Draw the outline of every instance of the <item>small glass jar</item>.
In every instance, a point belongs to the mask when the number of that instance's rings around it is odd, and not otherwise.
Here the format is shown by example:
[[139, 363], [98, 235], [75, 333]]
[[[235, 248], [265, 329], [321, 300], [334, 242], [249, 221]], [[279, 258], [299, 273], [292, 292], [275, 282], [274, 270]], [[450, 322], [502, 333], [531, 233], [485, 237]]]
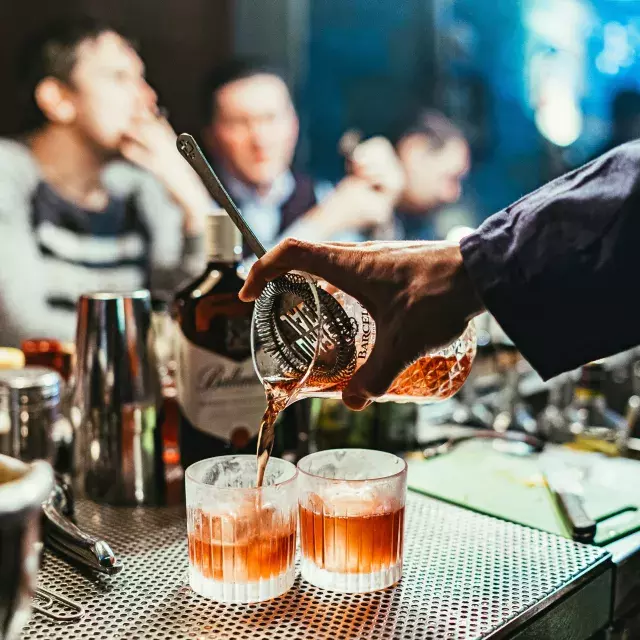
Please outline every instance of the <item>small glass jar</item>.
[[0, 370], [0, 452], [27, 462], [37, 459], [44, 459], [53, 464], [56, 470], [64, 473], [71, 471], [71, 457], [73, 433], [70, 423], [63, 415], [61, 409], [61, 399], [62, 379], [56, 371], [42, 367], [28, 367], [23, 369], [13, 370]]

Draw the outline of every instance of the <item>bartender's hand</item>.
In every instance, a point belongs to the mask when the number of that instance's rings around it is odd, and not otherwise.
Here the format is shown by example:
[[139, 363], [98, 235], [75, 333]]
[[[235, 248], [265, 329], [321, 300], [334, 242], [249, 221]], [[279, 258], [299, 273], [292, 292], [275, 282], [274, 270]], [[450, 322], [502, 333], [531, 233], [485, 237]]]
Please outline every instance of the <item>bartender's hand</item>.
[[315, 244], [289, 239], [281, 243], [253, 265], [240, 296], [245, 301], [254, 300], [269, 281], [292, 270], [306, 271], [323, 279], [357, 299], [366, 307], [376, 322], [377, 333], [373, 353], [355, 374], [342, 394], [345, 404], [355, 410], [363, 409], [375, 398], [384, 394], [401, 371], [426, 352], [450, 343], [462, 333], [468, 321], [484, 309], [474, 289], [464, 266], [458, 244], [443, 242], [405, 242], [335, 243]]
[[184, 227], [186, 235], [195, 235], [203, 232], [206, 214], [212, 209], [213, 205], [209, 195], [196, 174], [180, 155], [176, 147], [176, 135], [168, 121], [149, 110], [140, 115], [123, 139], [120, 150], [126, 159], [152, 173], [164, 186], [183, 211], [184, 217]]

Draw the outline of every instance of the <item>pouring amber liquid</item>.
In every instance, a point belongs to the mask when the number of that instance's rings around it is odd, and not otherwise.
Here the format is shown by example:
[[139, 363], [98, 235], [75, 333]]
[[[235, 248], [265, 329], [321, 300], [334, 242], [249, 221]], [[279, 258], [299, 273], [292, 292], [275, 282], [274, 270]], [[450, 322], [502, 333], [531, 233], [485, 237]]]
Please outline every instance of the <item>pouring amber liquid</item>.
[[[260, 468], [264, 469], [273, 443], [273, 429], [278, 413], [295, 400], [307, 397], [338, 398], [356, 371], [370, 357], [376, 338], [375, 322], [361, 302], [334, 288], [330, 294], [307, 275], [289, 274], [268, 284], [256, 303], [252, 321], [252, 353], [255, 369], [265, 388], [268, 404], [264, 415], [258, 440], [258, 482], [260, 486]], [[475, 327], [471, 322], [459, 338], [445, 348], [424, 355], [401, 372], [388, 391], [379, 401], [428, 403], [448, 399], [460, 389], [468, 377], [476, 351]]]

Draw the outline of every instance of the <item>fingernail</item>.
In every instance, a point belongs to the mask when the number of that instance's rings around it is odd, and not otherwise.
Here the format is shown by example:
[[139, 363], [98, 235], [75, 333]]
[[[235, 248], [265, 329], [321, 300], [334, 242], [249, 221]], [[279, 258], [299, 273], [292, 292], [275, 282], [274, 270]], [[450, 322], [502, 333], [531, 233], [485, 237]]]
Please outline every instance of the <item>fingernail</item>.
[[343, 398], [344, 403], [351, 409], [356, 411], [360, 411], [364, 409], [371, 404], [371, 400], [354, 394], [346, 394]]

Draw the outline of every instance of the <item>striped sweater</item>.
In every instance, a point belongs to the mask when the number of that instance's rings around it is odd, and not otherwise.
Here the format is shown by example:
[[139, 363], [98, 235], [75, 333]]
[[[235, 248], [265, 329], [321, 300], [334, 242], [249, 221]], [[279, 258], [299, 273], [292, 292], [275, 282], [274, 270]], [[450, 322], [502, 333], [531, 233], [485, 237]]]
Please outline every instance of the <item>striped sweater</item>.
[[128, 291], [142, 287], [151, 289], [153, 296], [168, 298], [179, 285], [202, 270], [205, 261], [202, 237], [184, 238], [182, 231], [182, 214], [159, 183], [147, 173], [123, 162], [114, 163], [105, 170], [103, 180], [111, 198], [103, 212], [87, 211], [65, 200], [43, 181], [38, 166], [29, 149], [19, 142], [0, 140], [0, 345], [16, 346], [27, 337], [48, 337], [71, 341], [75, 334], [75, 306], [78, 296], [85, 292], [101, 290]]

